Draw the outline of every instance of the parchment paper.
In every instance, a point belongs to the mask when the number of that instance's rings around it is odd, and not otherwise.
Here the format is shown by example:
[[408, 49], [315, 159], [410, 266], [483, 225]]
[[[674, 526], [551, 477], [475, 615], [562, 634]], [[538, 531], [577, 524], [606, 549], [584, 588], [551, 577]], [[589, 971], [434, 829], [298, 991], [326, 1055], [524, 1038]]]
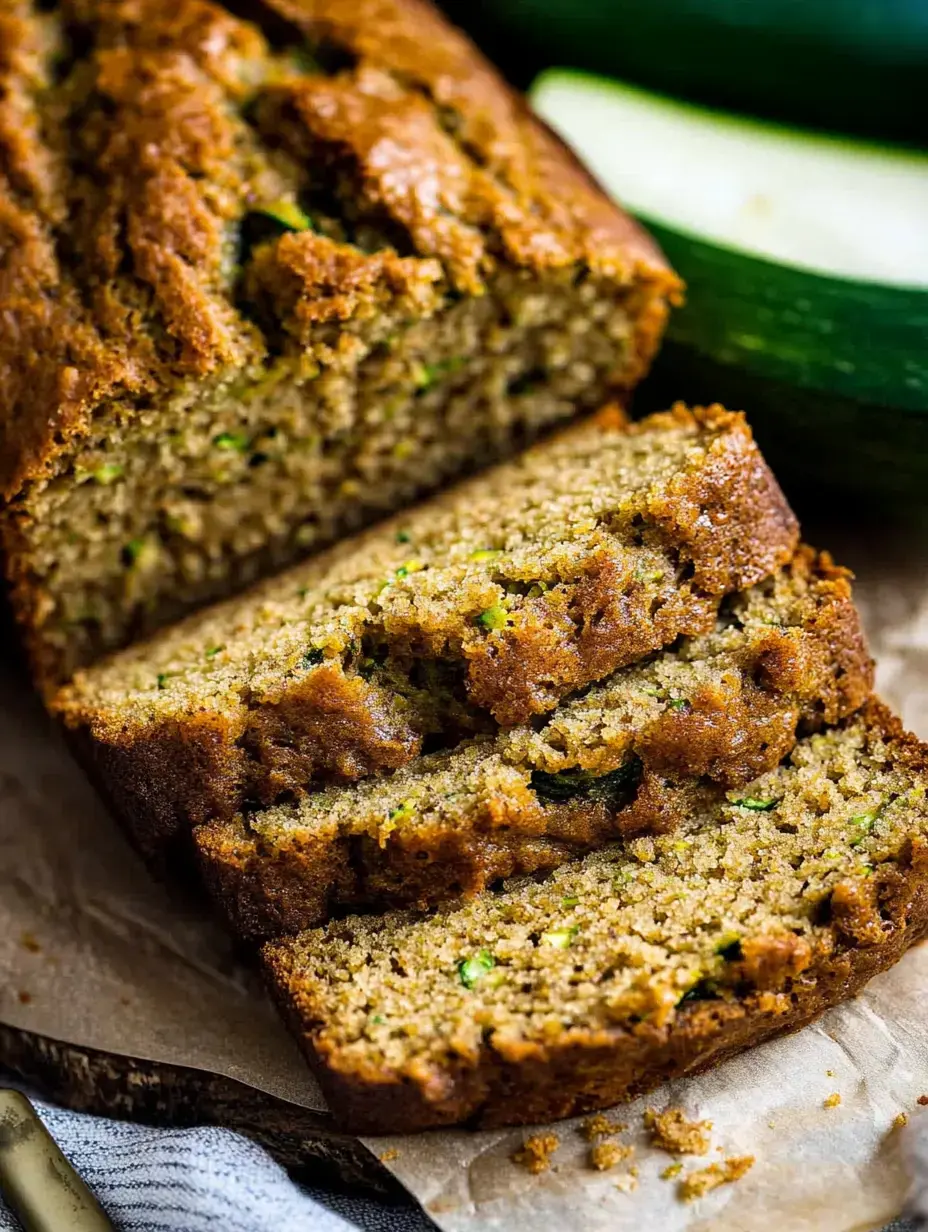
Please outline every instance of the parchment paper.
[[[618, 1141], [635, 1144], [636, 1188], [626, 1163], [604, 1173], [591, 1169], [578, 1121], [555, 1125], [560, 1144], [549, 1171], [534, 1177], [509, 1159], [530, 1131], [448, 1132], [366, 1142], [447, 1232], [523, 1232], [527, 1225], [553, 1232], [646, 1229], [737, 1232], [774, 1227], [780, 1232], [851, 1232], [880, 1226], [902, 1208], [909, 1181], [904, 1161], [920, 1118], [927, 1133], [928, 1109], [916, 1103], [928, 1090], [928, 944], [922, 944], [857, 998], [795, 1036], [762, 1046], [707, 1075], [674, 1083], [614, 1114], [629, 1126]], [[324, 1108], [319, 1091], [250, 972], [221, 932], [188, 897], [151, 881], [22, 683], [0, 674], [0, 1021], [76, 1045], [223, 1074], [315, 1111]], [[832, 529], [819, 537], [858, 572], [858, 597], [878, 662], [878, 689], [915, 731], [928, 739], [928, 544], [913, 544], [906, 535], [874, 546]], [[659, 1179], [671, 1159], [645, 1145], [641, 1110], [671, 1104], [713, 1124], [711, 1155], [684, 1160], [684, 1174], [728, 1156], [754, 1155], [748, 1175], [690, 1204], [677, 1199], [677, 1180]], [[900, 1111], [910, 1116], [908, 1128], [893, 1127]], [[824, 1107], [835, 1093], [842, 1102]]]

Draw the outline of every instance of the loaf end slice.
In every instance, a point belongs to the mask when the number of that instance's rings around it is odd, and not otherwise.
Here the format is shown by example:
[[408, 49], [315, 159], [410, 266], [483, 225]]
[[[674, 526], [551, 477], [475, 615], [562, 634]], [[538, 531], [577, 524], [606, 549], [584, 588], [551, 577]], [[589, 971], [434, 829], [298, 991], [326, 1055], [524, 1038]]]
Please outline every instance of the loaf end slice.
[[616, 1104], [676, 1076], [699, 1071], [756, 1042], [799, 1027], [856, 992], [872, 976], [888, 967], [928, 931], [928, 751], [875, 701], [858, 716], [799, 743], [788, 760], [744, 789], [719, 795], [670, 834], [635, 838], [564, 866], [543, 880], [519, 880], [458, 907], [380, 917], [350, 917], [265, 947], [270, 983], [317, 1072], [332, 1110], [346, 1128], [363, 1133], [403, 1132], [458, 1123], [487, 1126], [546, 1121]]
[[223, 818], [326, 783], [348, 782], [409, 763], [428, 741], [434, 748], [531, 720], [553, 709], [561, 698], [676, 640], [712, 629], [721, 597], [767, 577], [793, 555], [797, 526], [742, 417], [717, 408], [677, 409], [630, 426], [612, 411], [571, 429], [500, 466], [231, 601], [207, 611], [78, 675], [54, 702], [147, 850], [192, 824]]
[[747, 783], [788, 755], [797, 737], [844, 718], [864, 703], [872, 686], [872, 668], [850, 592], [849, 576], [827, 557], [804, 548], [777, 575], [724, 601], [712, 632], [689, 639], [623, 670], [552, 712], [542, 726], [527, 725], [416, 760], [391, 776], [311, 794], [304, 799], [195, 828], [194, 835], [205, 881], [237, 933], [251, 938], [293, 932], [322, 922], [338, 908], [408, 904], [424, 907], [458, 895], [473, 895], [501, 878], [552, 868], [616, 837], [671, 830], [711, 789], [699, 780], [714, 780], [730, 786]]
[[13, 602], [40, 682], [46, 691], [101, 655], [381, 517], [456, 476], [515, 452], [546, 427], [629, 391], [647, 368], [680, 285], [647, 235], [608, 199], [468, 42], [430, 6], [411, 0], [345, 5], [228, 5], [199, 0], [75, 3], [8, 0], [0, 17], [0, 93], [6, 102], [0, 140], [0, 527]]

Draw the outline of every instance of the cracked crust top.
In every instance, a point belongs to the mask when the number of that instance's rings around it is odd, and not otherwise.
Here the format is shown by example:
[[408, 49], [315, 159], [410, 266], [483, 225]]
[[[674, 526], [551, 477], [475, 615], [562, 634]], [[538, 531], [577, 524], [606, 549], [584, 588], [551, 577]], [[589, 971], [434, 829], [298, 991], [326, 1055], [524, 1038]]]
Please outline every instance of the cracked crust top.
[[[0, 488], [8, 499], [53, 469], [98, 413], [133, 414], [165, 386], [209, 378], [263, 357], [267, 337], [241, 310], [239, 285], [269, 311], [264, 325], [294, 342], [310, 318], [340, 319], [375, 309], [368, 287], [381, 274], [421, 298], [440, 277], [452, 289], [478, 295], [495, 269], [581, 269], [641, 292], [629, 362], [620, 380], [630, 386], [648, 363], [678, 283], [647, 236], [613, 205], [467, 40], [421, 0], [356, 0], [352, 3], [276, 0], [254, 7], [261, 21], [250, 25], [209, 0], [63, 0], [54, 7], [12, 0], [0, 20]], [[245, 213], [292, 189], [291, 167], [307, 156], [334, 165], [355, 210], [393, 233], [402, 253], [347, 254], [324, 235], [288, 235], [248, 269], [236, 269], [235, 238]], [[299, 56], [308, 42], [331, 71], [307, 71]]]

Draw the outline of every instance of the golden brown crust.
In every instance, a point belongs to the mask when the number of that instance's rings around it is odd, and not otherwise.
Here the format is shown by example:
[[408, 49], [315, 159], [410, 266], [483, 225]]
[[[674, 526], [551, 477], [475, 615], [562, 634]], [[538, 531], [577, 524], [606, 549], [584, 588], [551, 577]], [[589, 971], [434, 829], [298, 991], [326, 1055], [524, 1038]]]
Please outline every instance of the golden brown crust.
[[[856, 993], [870, 978], [892, 965], [928, 932], [928, 843], [913, 841], [898, 863], [877, 871], [867, 904], [860, 901], [859, 880], [836, 887], [833, 896], [838, 915], [812, 960], [803, 944], [776, 942], [749, 950], [740, 965], [739, 977], [748, 985], [734, 1000], [692, 1002], [663, 1026], [651, 1021], [594, 1032], [574, 1028], [552, 1044], [500, 1041], [482, 1044], [476, 1059], [448, 1058], [438, 1076], [433, 1070], [401, 1080], [385, 1071], [343, 1068], [315, 1040], [316, 1013], [310, 989], [301, 987], [284, 948], [266, 947], [265, 957], [272, 988], [318, 1075], [330, 1107], [346, 1131], [365, 1134], [406, 1132], [459, 1123], [482, 1127], [545, 1122], [607, 1107], [648, 1091], [673, 1077], [697, 1073], [763, 1040], [798, 1029], [829, 1008]], [[886, 708], [874, 700], [863, 713], [874, 738], [890, 742], [895, 760], [919, 777], [928, 773], [928, 748], [906, 732]]]
[[[652, 241], [598, 190], [468, 41], [421, 0], [397, 3], [292, 4], [282, 0], [269, 6], [295, 22], [293, 44], [325, 42], [351, 66], [334, 76], [282, 76], [260, 30], [206, 0], [64, 0], [49, 17], [25, 0], [17, 0], [3, 17], [0, 89], [0, 288], [15, 282], [16, 296], [5, 299], [0, 344], [0, 489], [9, 500], [30, 481], [42, 478], [89, 428], [92, 411], [117, 396], [108, 413], [132, 414], [134, 400], [185, 377], [201, 378], [263, 355], [264, 339], [237, 307], [228, 235], [261, 191], [267, 148], [251, 117], [284, 98], [297, 110], [301, 131], [328, 158], [347, 160], [370, 208], [384, 211], [420, 258], [441, 257], [451, 278], [472, 249], [487, 274], [495, 235], [507, 235], [500, 260], [528, 270], [587, 265], [638, 297], [629, 365], [617, 383], [634, 384], [652, 356], [670, 298], [680, 289]], [[425, 167], [451, 183], [460, 170], [465, 190], [453, 201], [417, 191]], [[55, 55], [70, 69], [66, 87], [41, 104], [36, 96], [51, 83]], [[395, 163], [384, 158], [392, 131]]]
[[645, 769], [633, 794], [614, 807], [580, 799], [565, 803], [546, 803], [527, 788], [521, 796], [488, 796], [478, 817], [417, 827], [410, 837], [396, 830], [384, 840], [342, 833], [335, 823], [325, 832], [290, 829], [270, 841], [241, 821], [217, 821], [196, 828], [194, 835], [204, 879], [226, 917], [240, 936], [265, 938], [313, 927], [341, 908], [377, 905], [433, 905], [451, 897], [478, 893], [501, 878], [553, 868], [615, 838], [671, 830], [698, 793], [697, 779], [707, 777], [731, 786], [747, 783], [780, 762], [792, 749], [799, 730], [812, 730], [849, 716], [863, 704], [872, 689], [872, 666], [852, 599], [847, 571], [836, 567], [829, 556], [803, 546], [789, 568], [806, 586], [800, 636], [775, 627], [749, 640], [738, 664], [738, 684], [704, 688], [681, 709], [670, 709], [636, 735], [629, 751], [640, 758]]
[[650, 653], [681, 633], [694, 634], [711, 628], [717, 605], [713, 597], [748, 587], [768, 575], [791, 556], [797, 531], [795, 518], [753, 439], [743, 414], [727, 412], [719, 405], [691, 408], [678, 403], [670, 412], [650, 417], [630, 431], [653, 430], [661, 425], [698, 423], [701, 429], [718, 432], [704, 465], [678, 475], [661, 492], [649, 494], [640, 514], [642, 525], [656, 528], [659, 539], [671, 547], [694, 584], [684, 593], [675, 585], [656, 609], [649, 594], [629, 589], [617, 561], [606, 551], [589, 556], [584, 577], [573, 588], [526, 602], [517, 622], [467, 648], [469, 695], [476, 704], [490, 710], [501, 726], [514, 725], [551, 708], [556, 699]]

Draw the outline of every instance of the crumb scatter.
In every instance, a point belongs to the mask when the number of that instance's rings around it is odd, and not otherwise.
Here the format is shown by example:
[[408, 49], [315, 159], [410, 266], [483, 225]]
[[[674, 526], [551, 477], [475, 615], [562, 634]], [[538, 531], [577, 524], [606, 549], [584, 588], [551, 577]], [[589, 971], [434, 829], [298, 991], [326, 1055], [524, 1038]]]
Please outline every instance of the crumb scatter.
[[378, 1156], [380, 1162], [385, 1163], [391, 1162], [399, 1157], [399, 1151], [394, 1148], [390, 1148]]
[[590, 1163], [593, 1168], [600, 1171], [607, 1171], [619, 1163], [631, 1158], [634, 1154], [634, 1146], [605, 1141], [595, 1143], [590, 1152]]
[[660, 1174], [660, 1178], [664, 1180], [671, 1180], [679, 1176], [684, 1166], [678, 1161], [667, 1166]]
[[639, 1170], [637, 1166], [632, 1166], [626, 1173], [619, 1177], [615, 1184], [615, 1188], [621, 1192], [626, 1193], [633, 1193], [638, 1187]]
[[901, 1112], [893, 1119], [893, 1129], [900, 1129], [907, 1125], [908, 1121], [907, 1113]]
[[559, 1146], [559, 1137], [555, 1134], [537, 1134], [526, 1139], [521, 1147], [511, 1157], [513, 1162], [523, 1167], [532, 1174], [536, 1175], [548, 1170], [551, 1164], [551, 1158]]
[[835, 1092], [828, 1096], [823, 1102], [823, 1108], [828, 1109], [834, 1108], [840, 1105], [842, 1101], [840, 1093]]
[[679, 1182], [679, 1195], [683, 1201], [688, 1201], [701, 1197], [722, 1185], [737, 1182], [748, 1172], [755, 1162], [755, 1156], [739, 1156], [726, 1158], [722, 1163], [714, 1163], [687, 1176]]
[[712, 1121], [689, 1121], [681, 1108], [671, 1107], [660, 1113], [653, 1109], [646, 1110], [643, 1115], [644, 1124], [651, 1136], [651, 1145], [672, 1154], [689, 1154], [702, 1155], [708, 1152], [710, 1145], [710, 1133], [712, 1129]]

